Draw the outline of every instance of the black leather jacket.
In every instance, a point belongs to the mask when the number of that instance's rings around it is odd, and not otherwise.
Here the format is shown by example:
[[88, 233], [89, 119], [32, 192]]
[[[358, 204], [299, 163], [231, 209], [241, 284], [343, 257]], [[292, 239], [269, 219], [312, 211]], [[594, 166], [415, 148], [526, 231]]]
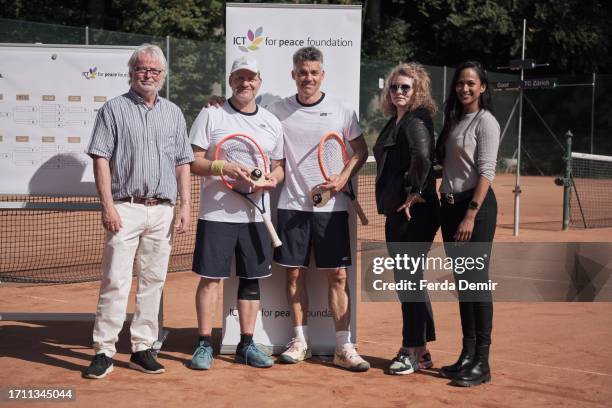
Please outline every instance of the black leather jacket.
[[376, 200], [378, 212], [382, 214], [394, 213], [405, 201], [408, 194], [419, 192], [428, 203], [437, 200], [435, 189], [435, 179], [433, 170], [434, 150], [435, 145], [432, 118], [427, 110], [420, 108], [405, 114], [397, 125], [395, 124], [396, 118], [392, 117], [382, 130], [373, 149], [377, 164], [376, 187]]

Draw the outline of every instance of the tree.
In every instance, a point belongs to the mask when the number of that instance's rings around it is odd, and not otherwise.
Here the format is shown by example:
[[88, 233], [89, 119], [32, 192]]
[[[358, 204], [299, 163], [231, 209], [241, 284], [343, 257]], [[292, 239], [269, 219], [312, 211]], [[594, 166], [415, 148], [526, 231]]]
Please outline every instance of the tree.
[[387, 50], [395, 50], [392, 54], [395, 60], [405, 60], [414, 59], [430, 65], [454, 65], [466, 59], [478, 59], [488, 68], [507, 65], [510, 59], [521, 58], [522, 20], [526, 18], [530, 29], [527, 35], [527, 56], [551, 64], [550, 72], [557, 74], [572, 74], [597, 71], [602, 72], [612, 72], [611, 44], [612, 32], [610, 25], [610, 4], [599, 0], [582, 1], [574, 0], [496, 0], [423, 0], [419, 1], [393, 0], [382, 2], [369, 0], [366, 5], [363, 32], [367, 34], [364, 38], [364, 53], [371, 57], [377, 53], [390, 54]]
[[114, 19], [114, 24], [118, 30], [159, 36], [167, 36], [197, 40], [209, 40], [213, 38], [222, 39], [224, 20], [224, 2], [219, 0], [111, 0], [111, 12]]
[[[169, 60], [171, 67], [170, 77], [171, 99], [181, 107], [189, 124], [193, 121], [214, 89], [218, 90], [225, 81], [225, 58], [224, 25], [225, 9], [223, 0], [112, 0], [112, 12], [116, 17], [116, 24], [124, 31], [141, 33], [160, 37], [171, 36]], [[165, 49], [165, 41], [160, 46]]]

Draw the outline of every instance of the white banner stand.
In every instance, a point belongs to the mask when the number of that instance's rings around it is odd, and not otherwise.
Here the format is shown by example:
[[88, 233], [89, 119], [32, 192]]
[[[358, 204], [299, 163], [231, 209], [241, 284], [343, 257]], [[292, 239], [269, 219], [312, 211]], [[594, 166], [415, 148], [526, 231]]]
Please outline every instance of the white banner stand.
[[[326, 75], [321, 90], [348, 101], [359, 113], [359, 92], [361, 36], [361, 6], [262, 4], [249, 4], [227, 3], [226, 8], [226, 68], [228, 73], [234, 59], [247, 54], [258, 61], [263, 80], [258, 103], [265, 106], [275, 99], [296, 94], [295, 82], [291, 79], [292, 55], [298, 49], [305, 46], [315, 46], [323, 51]], [[274, 354], [281, 353], [294, 334], [286, 296], [286, 268], [273, 264], [273, 276], [261, 280], [261, 307], [257, 320], [253, 341], [269, 347]], [[308, 317], [309, 337], [314, 355], [332, 355], [335, 347], [335, 328], [328, 305], [328, 285], [326, 276], [312, 267], [307, 272], [310, 312]], [[236, 303], [238, 280], [234, 277], [224, 281], [223, 323], [221, 353], [233, 353], [241, 337]], [[353, 266], [348, 268], [352, 342], [357, 342], [356, 284], [357, 280], [356, 233], [355, 215], [350, 212], [350, 225]], [[229, 88], [226, 97], [232, 96]]]

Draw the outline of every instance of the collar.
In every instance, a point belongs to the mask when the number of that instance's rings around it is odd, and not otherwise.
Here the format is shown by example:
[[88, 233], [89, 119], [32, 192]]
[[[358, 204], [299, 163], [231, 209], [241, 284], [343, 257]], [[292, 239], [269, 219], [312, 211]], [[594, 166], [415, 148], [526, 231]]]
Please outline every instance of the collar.
[[395, 123], [396, 119], [396, 115], [393, 116], [388, 123], [388, 126], [394, 125], [394, 127], [391, 131], [391, 133], [385, 141], [384, 146], [387, 147], [392, 146], [396, 144], [397, 136], [400, 127], [412, 119], [417, 118], [423, 120], [426, 124], [432, 120], [427, 110], [423, 108], [418, 108], [411, 111], [406, 112], [397, 124]]
[[258, 112], [259, 107], [256, 103], [256, 108], [254, 112], [249, 113], [247, 112], [243, 112], [233, 105], [230, 99], [227, 99], [227, 102], [230, 107], [236, 112], [243, 115], [248, 116], [253, 116], [257, 114]]
[[[144, 99], [137, 93], [131, 88], [130, 88], [127, 94], [128, 97], [137, 104], [142, 104], [146, 106]], [[157, 105], [158, 102], [159, 104], [160, 98], [158, 94], [157, 94], [156, 93], [155, 100], [153, 106]]]
[[399, 129], [402, 125], [404, 123], [410, 119], [413, 116], [412, 111], [409, 111], [404, 114], [398, 123], [396, 123], [396, 114], [389, 120], [388, 125], [389, 127], [393, 126], [390, 131], [390, 133], [386, 139], [384, 145], [386, 147], [394, 146], [396, 144], [397, 136]]
[[311, 104], [305, 104], [300, 102], [297, 94], [295, 95], [295, 99], [298, 104], [303, 107], [312, 107], [322, 102], [325, 97], [325, 93], [323, 91], [322, 94], [320, 98], [315, 102]]

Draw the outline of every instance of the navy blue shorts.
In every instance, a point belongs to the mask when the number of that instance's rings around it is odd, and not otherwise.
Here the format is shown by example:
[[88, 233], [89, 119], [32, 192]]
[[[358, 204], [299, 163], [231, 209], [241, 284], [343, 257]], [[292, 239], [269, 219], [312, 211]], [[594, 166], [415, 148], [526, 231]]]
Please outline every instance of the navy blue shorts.
[[256, 279], [271, 276], [272, 245], [271, 239], [263, 222], [249, 223], [234, 223], [210, 221], [198, 219], [196, 240], [193, 258], [193, 271], [203, 277], [218, 279], [230, 278], [232, 260], [235, 256], [236, 275], [243, 278]]
[[283, 243], [280, 247], [276, 248], [274, 254], [274, 261], [282, 266], [306, 268], [309, 264], [311, 249], [314, 248], [315, 263], [317, 268], [330, 269], [343, 268], [351, 265], [351, 255], [348, 216], [347, 211], [329, 212], [314, 212], [294, 210], [279, 209], [277, 213], [277, 230], [279, 237]]

